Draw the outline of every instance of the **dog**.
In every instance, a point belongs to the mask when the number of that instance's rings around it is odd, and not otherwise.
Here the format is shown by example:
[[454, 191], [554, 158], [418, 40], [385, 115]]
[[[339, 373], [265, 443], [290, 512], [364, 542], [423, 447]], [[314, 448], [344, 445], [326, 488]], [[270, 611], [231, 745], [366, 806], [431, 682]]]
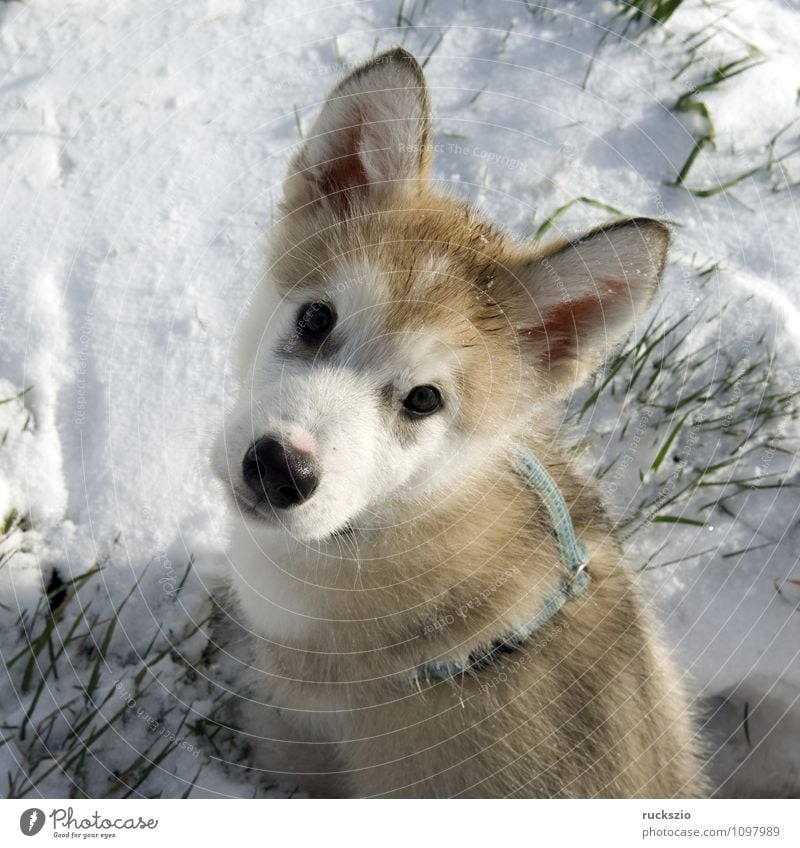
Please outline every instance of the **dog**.
[[422, 69], [410, 53], [395, 48], [358, 67], [335, 87], [291, 164], [263, 275], [248, 305], [241, 331], [237, 397], [213, 450], [213, 465], [235, 507], [230, 552], [233, 588], [253, 637], [253, 656], [264, 706], [249, 724], [268, 774], [318, 795], [341, 797], [694, 797], [706, 790], [687, 694], [641, 604], [595, 487], [555, 445], [561, 405], [601, 364], [646, 313], [658, 290], [669, 244], [668, 228], [651, 218], [619, 221], [543, 248], [513, 241], [469, 206], [432, 188], [429, 96]]

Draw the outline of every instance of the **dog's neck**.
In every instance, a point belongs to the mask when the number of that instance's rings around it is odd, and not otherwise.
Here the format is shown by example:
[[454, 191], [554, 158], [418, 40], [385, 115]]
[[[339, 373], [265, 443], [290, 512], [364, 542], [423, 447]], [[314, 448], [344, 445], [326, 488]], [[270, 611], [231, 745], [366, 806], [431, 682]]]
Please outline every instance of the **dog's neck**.
[[550, 518], [552, 531], [557, 544], [563, 569], [562, 574], [552, 592], [546, 596], [539, 608], [529, 619], [518, 626], [499, 633], [453, 654], [427, 659], [417, 667], [415, 674], [418, 682], [446, 680], [481, 670], [502, 655], [518, 651], [543, 627], [560, 612], [566, 603], [585, 594], [590, 583], [588, 550], [585, 545], [577, 540], [568, 506], [555, 480], [534, 453], [516, 443], [509, 452], [509, 461], [525, 483], [538, 497]]
[[[304, 544], [280, 531], [269, 531], [255, 539], [248, 532], [250, 553], [245, 553], [241, 577], [259, 597], [256, 608], [248, 611], [252, 623], [263, 622], [264, 635], [302, 647], [329, 641], [352, 643], [361, 637], [384, 642], [423, 634], [423, 641], [469, 640], [519, 629], [534, 616], [558, 586], [566, 573], [563, 550], [553, 533], [553, 521], [535, 487], [521, 478], [508, 454], [503, 462], [490, 462], [439, 498], [429, 497], [423, 502], [394, 503], [372, 511], [369, 522], [319, 543]], [[561, 459], [545, 458], [550, 474], [555, 477], [575, 518], [578, 535], [594, 548], [609, 541], [603, 528], [591, 526], [597, 513], [593, 499], [584, 494], [585, 485]], [[248, 548], [247, 539], [237, 547]]]

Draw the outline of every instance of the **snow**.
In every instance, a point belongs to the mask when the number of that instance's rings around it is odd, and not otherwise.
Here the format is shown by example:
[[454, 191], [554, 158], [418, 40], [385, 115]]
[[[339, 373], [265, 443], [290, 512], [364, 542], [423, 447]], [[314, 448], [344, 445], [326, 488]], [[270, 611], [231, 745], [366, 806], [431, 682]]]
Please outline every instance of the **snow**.
[[[610, 3], [565, 2], [555, 11], [512, 2], [405, 3], [418, 26], [397, 28], [398, 0], [348, 3], [187, 0], [171, 4], [32, 1], [0, 4], [0, 399], [0, 482], [0, 526], [13, 509], [24, 522], [0, 540], [0, 652], [5, 663], [22, 648], [20, 614], [32, 614], [54, 569], [65, 583], [101, 566], [71, 601], [55, 632], [64, 639], [80, 607], [92, 623], [90, 643], [102, 644], [113, 611], [120, 619], [102, 653], [68, 648], [34, 708], [31, 725], [67, 701], [97, 663], [99, 677], [89, 699], [104, 717], [124, 713], [93, 749], [84, 773], [90, 792], [124, 794], [117, 779], [142, 751], [172, 733], [186, 743], [157, 764], [132, 794], [182, 795], [198, 773], [193, 796], [274, 794], [247, 765], [246, 740], [236, 736], [218, 751], [191, 729], [224, 698], [246, 696], [246, 669], [233, 623], [208, 624], [225, 574], [224, 500], [208, 469], [207, 452], [224, 410], [232, 347], [244, 304], [260, 273], [263, 243], [288, 159], [334, 81], [373, 51], [401, 42], [427, 61], [435, 113], [436, 178], [513, 231], [529, 237], [553, 210], [583, 195], [631, 214], [659, 215], [675, 223], [675, 239], [661, 310], [670, 320], [691, 312], [690, 352], [711, 342], [718, 369], [755, 358], [758, 338], [775, 356], [771, 374], [777, 391], [800, 390], [800, 257], [795, 182], [800, 178], [798, 156], [708, 198], [671, 185], [703, 123], [671, 108], [716, 63], [753, 55], [761, 64], [700, 94], [714, 121], [717, 149], [701, 152], [685, 183], [694, 190], [711, 187], [767, 161], [767, 142], [797, 117], [799, 14], [781, 1], [709, 4], [686, 0], [665, 27], [602, 39], [617, 7]], [[748, 751], [737, 723], [764, 701], [748, 730], [754, 745], [787, 713], [768, 743], [781, 752], [782, 777], [755, 761], [735, 771], [743, 792], [800, 790], [800, 660], [800, 533], [795, 489], [750, 491], [731, 501], [736, 518], [714, 511], [705, 526], [647, 523], [627, 542], [633, 568], [711, 551], [679, 563], [643, 570], [644, 593], [656, 608], [679, 663], [701, 696], [719, 704], [716, 733], [732, 733], [719, 768], [734, 769]], [[586, 466], [596, 469], [621, 452], [630, 457], [609, 501], [623, 515], [651, 482], [638, 480], [663, 442], [635, 402], [607, 396], [577, 428], [576, 440], [593, 433]], [[0, 748], [0, 774], [43, 773], [76, 719], [65, 709], [46, 742], [16, 739]], [[794, 459], [760, 444], [728, 472], [734, 477], [777, 472], [798, 483]], [[19, 725], [28, 702], [19, 663], [0, 682], [0, 707], [6, 727]], [[669, 453], [708, 459], [726, 437], [697, 435], [687, 427]], [[576, 202], [549, 232], [574, 232], [608, 217], [597, 206]], [[56, 768], [29, 792], [66, 796], [70, 781]], [[154, 658], [151, 685], [129, 703], [147, 649]], [[778, 156], [798, 146], [796, 125], [779, 138]], [[643, 421], [641, 440], [618, 436], [627, 420]], [[782, 419], [781, 434], [794, 451], [797, 421]], [[674, 383], [678, 394], [702, 376], [689, 369]], [[719, 262], [717, 273], [699, 277], [701, 268]], [[681, 72], [693, 44], [697, 61]]]

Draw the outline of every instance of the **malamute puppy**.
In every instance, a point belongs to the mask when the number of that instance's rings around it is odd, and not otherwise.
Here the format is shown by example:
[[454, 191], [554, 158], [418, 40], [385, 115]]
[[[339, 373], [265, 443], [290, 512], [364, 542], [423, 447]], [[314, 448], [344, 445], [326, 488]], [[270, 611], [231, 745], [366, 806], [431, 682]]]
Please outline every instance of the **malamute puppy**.
[[215, 449], [214, 464], [238, 508], [231, 550], [236, 592], [253, 634], [266, 708], [251, 731], [264, 739], [264, 760], [273, 774], [320, 794], [375, 796], [673, 797], [698, 795], [703, 786], [686, 697], [642, 609], [595, 490], [554, 443], [561, 401], [590, 375], [651, 307], [669, 246], [666, 227], [650, 219], [625, 220], [543, 248], [513, 242], [467, 205], [435, 191], [431, 184], [430, 108], [423, 71], [411, 55], [397, 48], [350, 73], [332, 92], [290, 169], [263, 279], [251, 301], [241, 343], [240, 396]]

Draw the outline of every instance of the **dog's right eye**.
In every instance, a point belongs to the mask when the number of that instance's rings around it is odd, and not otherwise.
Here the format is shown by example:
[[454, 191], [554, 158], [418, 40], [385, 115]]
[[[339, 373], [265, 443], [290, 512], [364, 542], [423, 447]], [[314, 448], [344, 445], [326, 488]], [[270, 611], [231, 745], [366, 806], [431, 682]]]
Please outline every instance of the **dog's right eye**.
[[326, 303], [310, 303], [302, 307], [298, 317], [296, 330], [299, 336], [307, 342], [317, 343], [323, 340], [332, 329], [335, 323], [335, 314], [332, 308]]

